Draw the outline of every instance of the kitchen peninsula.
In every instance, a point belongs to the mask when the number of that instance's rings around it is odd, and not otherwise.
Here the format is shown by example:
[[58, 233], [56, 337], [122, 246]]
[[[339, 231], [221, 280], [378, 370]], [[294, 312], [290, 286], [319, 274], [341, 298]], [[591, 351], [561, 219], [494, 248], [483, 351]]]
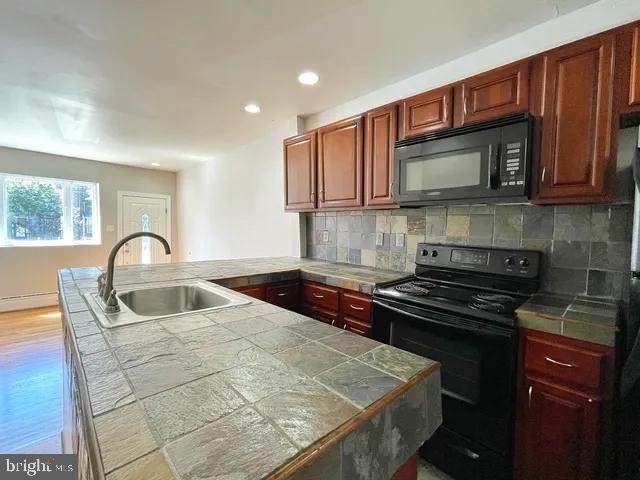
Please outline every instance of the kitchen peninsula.
[[[414, 452], [441, 424], [440, 364], [247, 296], [251, 303], [205, 314], [189, 314], [109, 329], [101, 327], [82, 294], [95, 291], [100, 268], [60, 270], [58, 278], [66, 346], [64, 452], [79, 452], [80, 479], [190, 479], [218, 478], [259, 479], [368, 479], [415, 478]], [[231, 288], [300, 278], [369, 294], [375, 284], [400, 278], [405, 274], [294, 258], [264, 259], [202, 262], [117, 268], [114, 284], [117, 289], [147, 288], [206, 280]]]

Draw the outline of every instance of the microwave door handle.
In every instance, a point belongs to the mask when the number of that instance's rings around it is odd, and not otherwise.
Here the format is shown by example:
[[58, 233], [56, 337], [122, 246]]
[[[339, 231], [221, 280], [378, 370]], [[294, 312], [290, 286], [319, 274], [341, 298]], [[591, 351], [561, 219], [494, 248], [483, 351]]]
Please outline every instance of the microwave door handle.
[[490, 160], [490, 166], [489, 185], [490, 189], [495, 190], [499, 188], [500, 184], [500, 179], [501, 147], [501, 143], [500, 143], [490, 145], [490, 150], [489, 154]]

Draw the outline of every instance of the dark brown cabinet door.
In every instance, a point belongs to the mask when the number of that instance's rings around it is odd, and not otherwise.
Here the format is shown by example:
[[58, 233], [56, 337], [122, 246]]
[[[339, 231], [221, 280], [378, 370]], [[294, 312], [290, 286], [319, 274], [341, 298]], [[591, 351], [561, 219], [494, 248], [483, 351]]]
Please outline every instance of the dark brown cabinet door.
[[401, 105], [402, 111], [402, 117], [401, 138], [420, 135], [452, 127], [452, 87], [448, 86], [435, 90], [431, 91], [403, 100]]
[[315, 193], [316, 185], [316, 133], [315, 131], [284, 140], [283, 148], [284, 152], [285, 187], [285, 210], [296, 211], [314, 209], [316, 205]]
[[462, 126], [470, 123], [481, 122], [528, 110], [529, 106], [529, 61], [519, 63], [499, 68], [465, 80], [455, 88], [455, 105], [456, 113], [453, 126]]
[[598, 434], [598, 424], [600, 413], [600, 400], [530, 378], [527, 378], [524, 384], [525, 389], [519, 409], [523, 415], [523, 429], [517, 446], [518, 452], [518, 480], [539, 480], [543, 479], [564, 480], [588, 480], [596, 478], [596, 445]]
[[607, 190], [607, 178], [615, 164], [612, 159], [613, 111], [613, 75], [615, 34], [607, 33], [588, 38], [542, 55], [535, 67], [542, 70], [535, 76], [541, 80], [538, 90], [541, 101], [539, 106], [541, 115], [540, 164], [538, 170], [538, 194], [534, 201], [541, 203], [585, 203], [610, 200]]
[[397, 114], [398, 108], [395, 104], [378, 108], [367, 113], [365, 117], [365, 206], [375, 206], [390, 205], [394, 204], [392, 191], [394, 164], [394, 146], [397, 136], [398, 121]]
[[636, 107], [640, 107], [640, 25], [636, 25], [633, 29], [632, 34], [631, 63], [630, 72], [629, 106]]
[[266, 296], [265, 285], [261, 284], [262, 285], [252, 285], [240, 287], [235, 288], [235, 290], [251, 297], [264, 301], [266, 300]]
[[363, 205], [362, 189], [363, 185], [363, 120], [361, 115], [323, 127], [318, 130], [319, 193], [318, 208], [358, 207]]

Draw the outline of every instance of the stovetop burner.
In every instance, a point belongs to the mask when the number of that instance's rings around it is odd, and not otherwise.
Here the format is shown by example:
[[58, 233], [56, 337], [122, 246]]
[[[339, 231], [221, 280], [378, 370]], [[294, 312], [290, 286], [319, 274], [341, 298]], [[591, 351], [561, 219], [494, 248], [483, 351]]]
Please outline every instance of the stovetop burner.
[[436, 287], [436, 285], [430, 282], [417, 280], [395, 286], [395, 289], [400, 292], [405, 293], [416, 296], [424, 296], [429, 294], [429, 290]]
[[513, 311], [513, 309], [501, 303], [489, 302], [471, 302], [469, 305], [471, 308], [484, 311], [495, 313], [509, 313]]
[[482, 292], [474, 295], [473, 298], [482, 302], [500, 303], [515, 302], [516, 300], [511, 296], [503, 294], [487, 292], [487, 293]]

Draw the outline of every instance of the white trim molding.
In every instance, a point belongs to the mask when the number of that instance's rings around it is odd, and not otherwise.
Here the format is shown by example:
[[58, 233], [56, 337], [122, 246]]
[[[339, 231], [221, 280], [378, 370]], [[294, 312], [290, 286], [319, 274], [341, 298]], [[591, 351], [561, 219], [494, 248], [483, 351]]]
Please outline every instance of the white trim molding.
[[2, 298], [0, 300], [0, 312], [5, 312], [21, 310], [58, 305], [58, 295], [55, 291], [50, 293], [45, 293], [12, 297]]

